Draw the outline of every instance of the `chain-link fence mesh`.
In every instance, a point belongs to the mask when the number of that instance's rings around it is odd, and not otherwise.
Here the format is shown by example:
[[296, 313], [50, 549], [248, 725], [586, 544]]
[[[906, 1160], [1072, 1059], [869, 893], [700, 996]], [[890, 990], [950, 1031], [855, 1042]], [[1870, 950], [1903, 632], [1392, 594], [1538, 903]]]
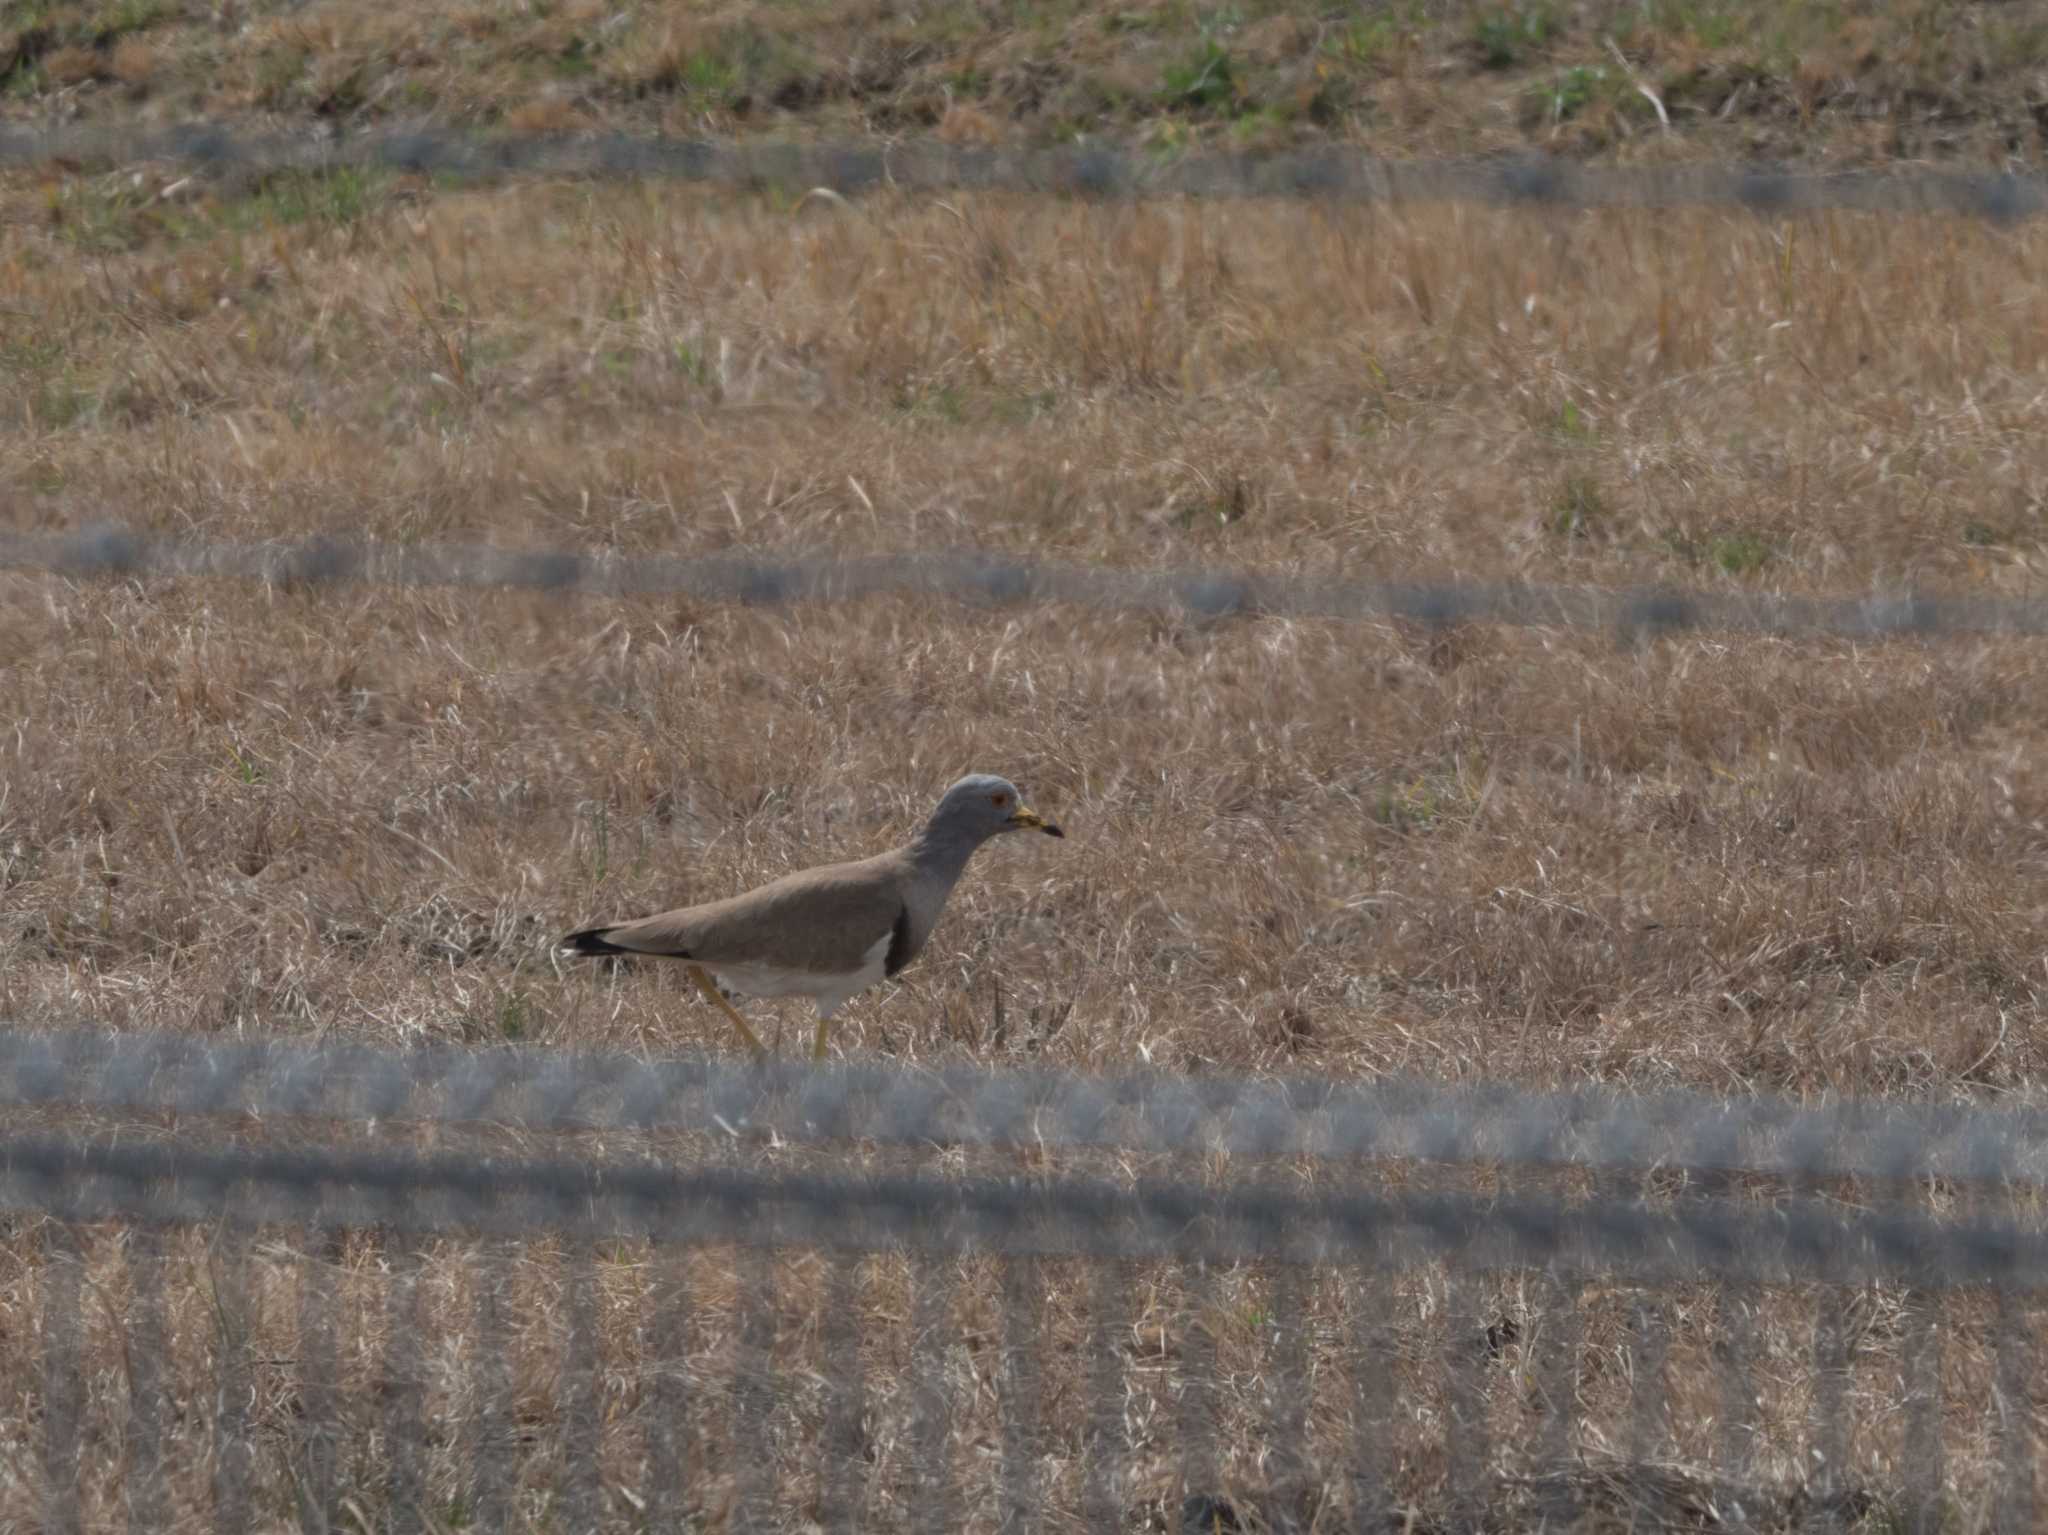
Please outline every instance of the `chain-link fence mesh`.
[[21, 1528], [768, 1530], [2030, 1529], [2038, 1456], [2033, 1326], [2048, 1237], [2036, 1220], [2041, 1119], [2028, 1113], [1382, 1084], [1294, 1083], [625, 1059], [518, 1050], [425, 1052], [75, 1032], [0, 1034], [0, 1200], [15, 1228], [0, 1315], [13, 1460], [0, 1485], [0, 1517]]

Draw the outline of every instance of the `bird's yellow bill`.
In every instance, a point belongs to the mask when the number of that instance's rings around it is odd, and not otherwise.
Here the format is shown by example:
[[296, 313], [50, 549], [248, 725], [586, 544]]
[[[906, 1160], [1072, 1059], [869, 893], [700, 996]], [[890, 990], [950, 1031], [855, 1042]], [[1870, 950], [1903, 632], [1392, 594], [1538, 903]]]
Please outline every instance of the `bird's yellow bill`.
[[1063, 837], [1064, 833], [1057, 824], [1046, 821], [1035, 812], [1026, 807], [1020, 805], [1007, 819], [1009, 825], [1021, 829], [1036, 829], [1056, 837]]

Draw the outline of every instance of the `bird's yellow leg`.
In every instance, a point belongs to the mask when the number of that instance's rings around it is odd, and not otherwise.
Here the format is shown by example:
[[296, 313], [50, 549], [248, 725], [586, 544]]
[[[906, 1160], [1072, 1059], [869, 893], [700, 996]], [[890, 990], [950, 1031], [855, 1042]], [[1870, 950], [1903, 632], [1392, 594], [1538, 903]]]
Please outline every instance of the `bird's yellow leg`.
[[761, 1060], [767, 1059], [769, 1052], [742, 1016], [719, 991], [711, 978], [701, 966], [693, 963], [687, 967], [691, 977], [708, 998], [727, 1014], [745, 1042]]
[[812, 1055], [813, 1062], [825, 1059], [827, 1044], [827, 1038], [830, 1020], [821, 1015], [816, 1022]]

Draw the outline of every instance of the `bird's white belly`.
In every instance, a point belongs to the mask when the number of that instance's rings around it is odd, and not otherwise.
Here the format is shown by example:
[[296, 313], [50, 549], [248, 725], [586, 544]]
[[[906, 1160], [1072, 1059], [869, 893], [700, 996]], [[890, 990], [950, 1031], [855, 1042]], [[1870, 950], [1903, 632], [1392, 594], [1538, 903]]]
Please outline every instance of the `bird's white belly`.
[[723, 988], [743, 996], [765, 998], [804, 996], [817, 999], [821, 1006], [836, 1007], [848, 997], [883, 978], [890, 935], [885, 933], [865, 954], [861, 966], [843, 974], [783, 968], [770, 965], [733, 965], [712, 968], [712, 974]]

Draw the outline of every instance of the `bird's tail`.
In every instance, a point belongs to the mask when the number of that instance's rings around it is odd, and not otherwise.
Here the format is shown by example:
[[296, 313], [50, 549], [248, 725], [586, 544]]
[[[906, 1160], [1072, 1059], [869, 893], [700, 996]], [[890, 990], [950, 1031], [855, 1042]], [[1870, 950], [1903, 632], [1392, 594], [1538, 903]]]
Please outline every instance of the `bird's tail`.
[[561, 939], [557, 947], [559, 952], [570, 954], [590, 956], [621, 955], [633, 952], [609, 942], [605, 935], [612, 930], [608, 927], [596, 927], [572, 933]]

